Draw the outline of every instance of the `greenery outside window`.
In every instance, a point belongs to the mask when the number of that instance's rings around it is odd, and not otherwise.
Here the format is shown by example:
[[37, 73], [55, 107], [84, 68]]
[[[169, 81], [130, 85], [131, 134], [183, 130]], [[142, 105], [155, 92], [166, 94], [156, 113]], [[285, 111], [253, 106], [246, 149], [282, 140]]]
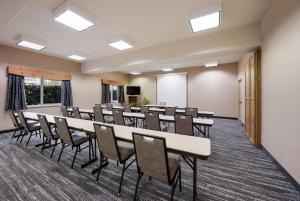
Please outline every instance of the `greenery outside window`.
[[37, 106], [50, 105], [54, 105], [61, 104], [61, 89], [62, 81], [50, 80], [46, 80], [39, 78], [25, 77], [25, 89], [26, 101], [28, 106]]
[[111, 100], [111, 102], [118, 103], [118, 86], [112, 85], [110, 85]]

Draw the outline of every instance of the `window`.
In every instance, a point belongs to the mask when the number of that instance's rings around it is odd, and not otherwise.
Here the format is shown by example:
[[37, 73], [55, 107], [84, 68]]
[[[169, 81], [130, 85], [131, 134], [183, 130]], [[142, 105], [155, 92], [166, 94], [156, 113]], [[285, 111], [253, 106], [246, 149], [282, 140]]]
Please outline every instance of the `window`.
[[111, 102], [118, 102], [118, 86], [112, 85], [110, 85], [111, 100]]
[[62, 81], [49, 80], [45, 80], [40, 78], [37, 78], [25, 77], [25, 92], [27, 105], [29, 106], [49, 104], [56, 104], [61, 103], [61, 89]]

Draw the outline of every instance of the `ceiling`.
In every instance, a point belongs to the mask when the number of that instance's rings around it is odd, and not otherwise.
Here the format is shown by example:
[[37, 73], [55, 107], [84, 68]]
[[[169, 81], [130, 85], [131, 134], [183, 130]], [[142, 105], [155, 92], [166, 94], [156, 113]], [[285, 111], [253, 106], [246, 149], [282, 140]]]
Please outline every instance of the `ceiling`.
[[[259, 23], [270, 4], [273, 0], [222, 0], [221, 27], [193, 34], [188, 23], [188, 18], [193, 12], [210, 5], [217, 0], [127, 0], [72, 0], [78, 5], [96, 17], [96, 25], [84, 31], [79, 32], [56, 22], [52, 18], [52, 10], [60, 4], [63, 0], [0, 0], [0, 43], [15, 46], [15, 37], [20, 34], [26, 34], [41, 39], [47, 43], [47, 48], [43, 49], [40, 53], [65, 58], [72, 53], [77, 52], [84, 54], [88, 59], [82, 63], [82, 72], [93, 73], [116, 71], [128, 72], [132, 70], [138, 70], [142, 72], [157, 70], [162, 67], [169, 66], [176, 68], [182, 67], [199, 66], [209, 60], [217, 60], [221, 63], [237, 62], [243, 52], [260, 45], [260, 36]], [[134, 49], [120, 51], [109, 46], [111, 40], [120, 36], [126, 37], [134, 42]]]

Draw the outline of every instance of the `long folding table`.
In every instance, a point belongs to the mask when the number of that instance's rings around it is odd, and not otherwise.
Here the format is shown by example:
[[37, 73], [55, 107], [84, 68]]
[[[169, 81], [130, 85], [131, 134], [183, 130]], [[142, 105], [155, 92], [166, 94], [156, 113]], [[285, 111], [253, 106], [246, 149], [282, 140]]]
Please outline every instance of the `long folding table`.
[[[167, 106], [158, 106], [157, 108], [157, 105], [145, 105], [149, 107], [149, 111], [155, 112], [159, 112], [164, 113], [165, 111], [165, 107]], [[205, 118], [211, 118], [214, 114], [214, 112], [208, 111], [198, 111], [198, 116]], [[176, 113], [185, 113], [185, 109], [176, 108]], [[131, 107], [131, 110], [135, 111], [139, 111], [141, 110], [140, 107]], [[124, 107], [122, 106], [113, 106], [113, 108], [118, 109], [124, 109]], [[106, 108], [106, 105], [101, 105], [102, 108]]]
[[[140, 128], [109, 124], [87, 120], [71, 118], [66, 118], [68, 124], [70, 128], [79, 130], [84, 131], [88, 133], [95, 133], [94, 126], [93, 124], [96, 123], [104, 125], [113, 125], [115, 131], [115, 135], [117, 139], [123, 141], [133, 143], [133, 139], [132, 132], [137, 133], [146, 134], [152, 136], [164, 137], [166, 140], [166, 145], [168, 152], [175, 153], [183, 156], [192, 158], [192, 163], [191, 167], [193, 171], [193, 200], [196, 200], [197, 194], [197, 159], [207, 160], [211, 153], [211, 143], [210, 139], [199, 137], [190, 136], [172, 133], [151, 130]], [[38, 120], [37, 114], [41, 114], [42, 113], [24, 112], [25, 118], [29, 119]], [[54, 115], [43, 114], [41, 115], [45, 115], [49, 123], [55, 124]]]
[[[214, 122], [212, 119], [200, 118], [193, 118], [193, 124], [197, 130], [201, 133], [206, 137], [209, 137], [210, 131], [210, 126], [211, 128], [214, 124]], [[123, 112], [123, 116], [125, 117], [137, 119], [145, 119], [145, 115], [143, 113], [133, 112]], [[172, 116], [160, 114], [159, 117], [160, 121], [167, 122], [175, 122], [175, 120], [174, 116]], [[89, 109], [79, 109], [79, 112], [83, 114], [88, 114], [91, 118], [94, 114], [94, 111]], [[105, 115], [112, 116], [112, 111], [104, 110], [103, 109], [103, 114]], [[68, 112], [72, 112], [72, 108], [68, 108]], [[202, 128], [203, 126], [203, 130]]]

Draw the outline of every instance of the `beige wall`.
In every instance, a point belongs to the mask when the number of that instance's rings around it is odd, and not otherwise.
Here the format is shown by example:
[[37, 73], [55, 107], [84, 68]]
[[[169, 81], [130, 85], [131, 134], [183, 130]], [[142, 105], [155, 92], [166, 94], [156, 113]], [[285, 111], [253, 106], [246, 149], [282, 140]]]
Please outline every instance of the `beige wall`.
[[[7, 78], [6, 67], [13, 64], [18, 65], [32, 67], [42, 69], [55, 71], [66, 72], [72, 74], [72, 83], [73, 99], [74, 105], [84, 108], [91, 108], [96, 103], [101, 103], [101, 79], [121, 80], [127, 82], [128, 80], [128, 75], [120, 73], [107, 73], [96, 75], [89, 75], [81, 73], [81, 65], [78, 63], [54, 57], [43, 55], [36, 53], [2, 45], [0, 45], [0, 123], [0, 130], [4, 130], [12, 128], [12, 124], [8, 115], [5, 111], [6, 92], [7, 82]], [[45, 107], [41, 108], [32, 108], [28, 110], [30, 111], [42, 112], [50, 114], [59, 114], [59, 107]]]
[[[237, 73], [238, 71], [236, 62], [232, 64], [224, 64], [214, 68], [197, 67], [177, 69], [175, 72], [188, 72], [188, 106], [192, 107], [196, 107], [202, 110], [213, 111], [217, 116], [237, 117]], [[130, 76], [129, 85], [134, 85], [141, 86], [141, 93], [140, 100], [144, 97], [148, 98], [152, 103], [156, 103], [156, 75], [163, 73], [161, 72], [150, 72], [152, 73], [147, 73], [137, 76]]]
[[289, 173], [300, 183], [300, 159], [299, 155], [300, 151], [300, 94], [299, 90], [300, 82], [300, 59], [299, 55], [300, 39], [300, 1], [296, 0], [275, 0], [269, 9], [261, 24], [263, 42], [262, 45], [262, 144]]

